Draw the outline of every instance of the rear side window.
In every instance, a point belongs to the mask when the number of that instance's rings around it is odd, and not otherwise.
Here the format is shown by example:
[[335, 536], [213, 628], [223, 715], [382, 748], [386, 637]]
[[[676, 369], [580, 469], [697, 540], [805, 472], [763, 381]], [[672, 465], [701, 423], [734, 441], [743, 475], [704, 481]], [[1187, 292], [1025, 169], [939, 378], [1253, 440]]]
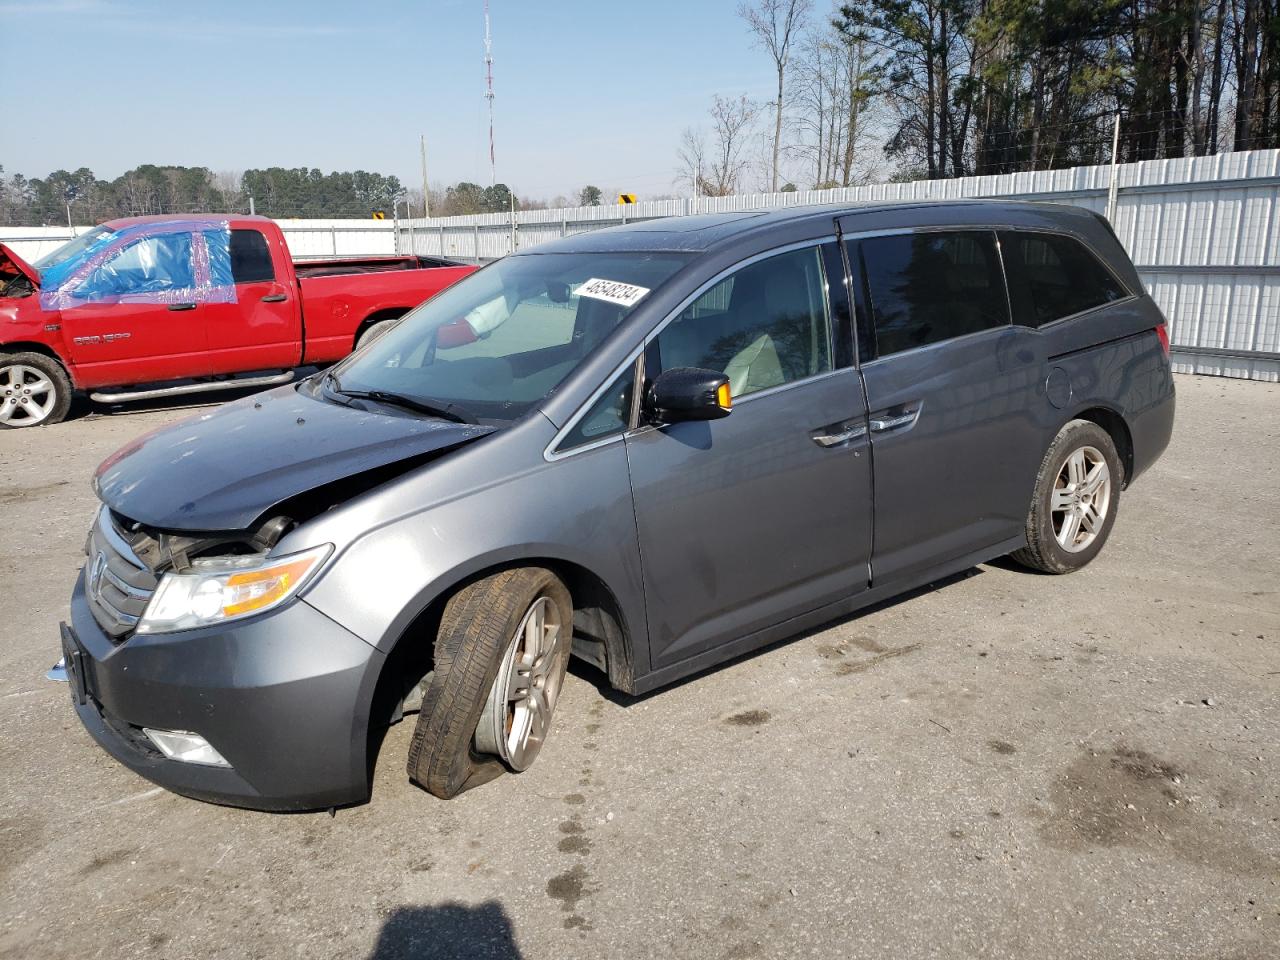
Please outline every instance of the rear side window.
[[993, 232], [945, 231], [897, 235], [863, 240], [860, 245], [869, 295], [877, 353], [880, 357], [1009, 324], [1008, 303]]
[[1128, 293], [1105, 266], [1080, 242], [1070, 237], [1053, 234], [1010, 231], [1000, 233], [1001, 248], [1004, 256], [1015, 320], [1021, 325], [1038, 326], [1128, 297]]
[[231, 230], [229, 245], [232, 275], [235, 283], [269, 282], [275, 279], [273, 266], [269, 250], [264, 236], [261, 232], [251, 229]]

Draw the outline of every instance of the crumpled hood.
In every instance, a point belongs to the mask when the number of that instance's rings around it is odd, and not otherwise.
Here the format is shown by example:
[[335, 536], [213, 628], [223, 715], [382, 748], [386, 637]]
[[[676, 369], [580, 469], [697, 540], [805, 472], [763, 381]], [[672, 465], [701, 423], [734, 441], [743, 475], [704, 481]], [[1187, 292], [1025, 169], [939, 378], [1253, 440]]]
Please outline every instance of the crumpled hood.
[[464, 425], [437, 419], [380, 413], [325, 401], [291, 385], [238, 401], [151, 432], [126, 445], [102, 463], [94, 477], [95, 492], [106, 505], [126, 517], [161, 530], [226, 531], [245, 529], [274, 506], [301, 494], [369, 471], [464, 444], [494, 431], [492, 427]]
[[6, 245], [0, 242], [0, 285], [20, 275], [26, 276], [37, 290], [40, 285], [40, 272], [29, 265]]

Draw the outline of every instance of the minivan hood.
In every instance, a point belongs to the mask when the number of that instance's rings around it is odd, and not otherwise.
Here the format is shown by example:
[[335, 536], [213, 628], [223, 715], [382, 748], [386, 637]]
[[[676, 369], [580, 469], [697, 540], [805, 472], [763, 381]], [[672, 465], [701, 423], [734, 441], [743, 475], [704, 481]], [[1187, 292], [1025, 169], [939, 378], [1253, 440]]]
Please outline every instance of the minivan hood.
[[349, 407], [307, 395], [307, 388], [291, 385], [237, 401], [146, 434], [116, 452], [98, 467], [93, 488], [108, 507], [128, 518], [159, 530], [204, 531], [245, 530], [274, 506], [298, 496], [370, 471], [445, 451], [491, 433], [495, 428]]
[[20, 275], [27, 277], [38, 290], [40, 285], [40, 272], [29, 265], [6, 245], [0, 242], [0, 285]]

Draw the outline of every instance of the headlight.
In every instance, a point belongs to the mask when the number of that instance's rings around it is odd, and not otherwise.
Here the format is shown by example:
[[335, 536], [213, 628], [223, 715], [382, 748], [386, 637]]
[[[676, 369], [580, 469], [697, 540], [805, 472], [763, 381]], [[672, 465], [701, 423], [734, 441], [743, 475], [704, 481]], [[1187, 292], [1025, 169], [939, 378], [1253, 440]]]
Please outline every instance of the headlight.
[[262, 612], [278, 605], [296, 593], [331, 553], [333, 546], [327, 544], [295, 554], [269, 559], [260, 556], [195, 560], [189, 572], [165, 574], [136, 628], [137, 633], [157, 633], [188, 629], [222, 622]]

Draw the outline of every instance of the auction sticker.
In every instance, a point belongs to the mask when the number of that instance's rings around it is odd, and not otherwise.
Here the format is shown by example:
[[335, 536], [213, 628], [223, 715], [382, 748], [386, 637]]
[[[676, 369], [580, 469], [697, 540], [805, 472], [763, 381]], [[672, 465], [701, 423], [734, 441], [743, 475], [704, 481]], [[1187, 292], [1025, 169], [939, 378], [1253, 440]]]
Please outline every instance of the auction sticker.
[[645, 296], [651, 290], [637, 285], [597, 278], [592, 278], [585, 281], [575, 292], [579, 296], [584, 296], [617, 304], [628, 307], [632, 306]]

